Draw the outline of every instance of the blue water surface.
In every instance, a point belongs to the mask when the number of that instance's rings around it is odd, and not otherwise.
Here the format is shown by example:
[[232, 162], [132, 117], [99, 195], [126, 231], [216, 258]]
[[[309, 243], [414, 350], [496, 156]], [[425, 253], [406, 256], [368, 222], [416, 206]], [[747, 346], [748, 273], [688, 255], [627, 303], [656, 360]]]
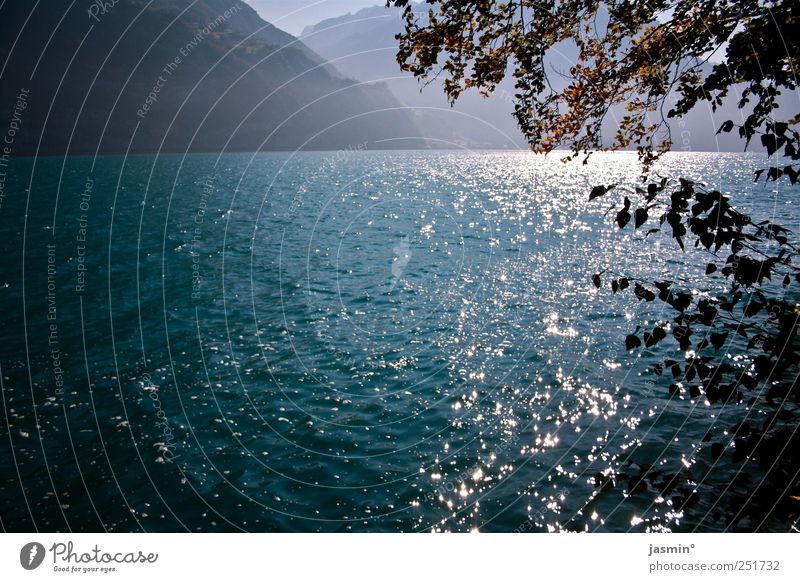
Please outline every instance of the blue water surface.
[[[731, 484], [733, 467], [715, 469], [701, 441], [706, 432], [761, 413], [733, 403], [723, 407], [668, 393], [670, 379], [653, 375], [652, 364], [673, 348], [625, 354], [624, 336], [670, 317], [660, 304], [639, 302], [631, 293], [612, 294], [606, 284], [615, 273], [696, 283], [710, 257], [690, 250], [683, 254], [668, 238], [615, 228], [608, 208], [630, 192], [639, 173], [635, 154], [596, 154], [586, 166], [522, 152], [339, 152], [14, 159], [0, 205], [2, 423], [0, 467], [0, 517], [6, 530], [79, 531], [561, 531], [724, 530], [727, 499], [747, 484]], [[692, 177], [732, 195], [736, 205], [798, 231], [800, 216], [788, 187], [752, 183], [752, 171], [763, 160], [750, 154], [670, 154], [657, 169], [663, 175]], [[700, 501], [682, 512], [655, 491], [599, 490], [593, 477], [599, 472], [634, 472], [639, 464], [682, 473]], [[595, 184], [620, 184], [606, 196], [589, 202], [588, 192]], [[603, 271], [604, 289], [595, 289], [591, 275]]]

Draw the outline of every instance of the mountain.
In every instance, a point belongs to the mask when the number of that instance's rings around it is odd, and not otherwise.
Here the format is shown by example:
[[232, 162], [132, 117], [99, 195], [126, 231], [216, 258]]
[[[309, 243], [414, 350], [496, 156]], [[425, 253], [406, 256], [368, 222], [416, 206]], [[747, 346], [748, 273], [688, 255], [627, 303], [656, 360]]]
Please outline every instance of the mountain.
[[[489, 99], [472, 92], [463, 93], [452, 110], [443, 94], [441, 82], [434, 80], [424, 88], [409, 74], [401, 72], [396, 61], [397, 43], [394, 36], [404, 29], [400, 9], [376, 6], [326, 20], [305, 28], [300, 36], [303, 42], [345, 74], [366, 81], [384, 81], [400, 101], [413, 110], [418, 126], [423, 127], [427, 137], [465, 147], [503, 147], [524, 146], [525, 141], [512, 118], [514, 89], [511, 71]], [[717, 130], [725, 119], [742, 120], [745, 114], [736, 107], [737, 95], [728, 97], [718, 111], [712, 111], [708, 105], [701, 104], [683, 118], [668, 120], [675, 151], [743, 151], [744, 143], [734, 133], [717, 135]], [[571, 66], [576, 60], [577, 49], [563, 42], [547, 55], [551, 84], [556, 90], [564, 86]], [[625, 111], [623, 106], [612, 108], [604, 127], [609, 144]], [[421, 7], [417, 15], [423, 22], [427, 8]]]
[[[110, 3], [91, 0], [49, 0], [33, 6], [22, 2], [0, 3], [0, 120], [18, 119], [12, 147], [13, 154], [79, 154], [168, 151], [236, 151], [346, 148], [365, 143], [382, 147], [419, 146], [420, 141], [395, 142], [397, 135], [418, 135], [412, 115], [402, 109], [384, 83], [364, 84], [344, 76], [300, 40], [263, 21], [245, 2], [228, 0], [119, 0]], [[24, 95], [26, 108], [20, 112], [18, 96]]]
[[305, 44], [329, 61], [344, 74], [365, 81], [379, 81], [386, 84], [401, 103], [411, 108], [418, 127], [422, 127], [426, 137], [443, 147], [496, 148], [525, 148], [525, 141], [518, 129], [513, 116], [513, 81], [506, 79], [491, 98], [485, 98], [473, 92], [464, 93], [452, 108], [443, 93], [440, 83], [435, 82], [424, 88], [409, 74], [401, 71], [395, 59], [397, 48], [396, 34], [403, 30], [402, 11], [396, 8], [374, 6], [334, 18], [327, 19], [304, 29], [300, 37]]

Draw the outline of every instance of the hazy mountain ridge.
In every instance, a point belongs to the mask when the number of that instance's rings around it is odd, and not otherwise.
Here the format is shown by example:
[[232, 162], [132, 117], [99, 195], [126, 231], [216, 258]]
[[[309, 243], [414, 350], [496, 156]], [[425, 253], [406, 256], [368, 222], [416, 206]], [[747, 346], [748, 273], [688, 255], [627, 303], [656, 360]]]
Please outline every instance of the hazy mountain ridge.
[[[525, 143], [512, 116], [513, 108], [514, 82], [511, 71], [490, 98], [485, 99], [472, 90], [463, 94], [451, 110], [438, 80], [424, 87], [408, 74], [402, 73], [396, 61], [397, 45], [394, 35], [403, 30], [402, 11], [375, 5], [337, 18], [330, 18], [305, 28], [299, 37], [313, 50], [333, 63], [344, 74], [364, 80], [386, 79], [391, 90], [404, 105], [419, 108], [416, 113], [419, 125], [425, 128], [426, 137], [450, 139], [457, 145], [472, 147], [509, 147], [509, 141], [523, 147]], [[719, 127], [725, 119], [742, 120], [745, 114], [736, 107], [737, 95], [728, 96], [718, 111], [713, 112], [708, 104], [701, 104], [682, 118], [668, 120], [675, 151], [743, 151], [745, 143], [734, 134], [716, 134]], [[551, 82], [556, 89], [566, 83], [570, 67], [576, 62], [577, 52], [575, 47], [561, 44], [548, 57], [551, 73]], [[623, 106], [615, 106], [609, 114], [605, 134], [609, 145], [625, 112]], [[425, 111], [429, 107], [440, 108], [444, 111]], [[420, 17], [424, 18], [425, 7], [420, 7]], [[473, 121], [473, 117], [484, 121]]]
[[409, 74], [402, 72], [396, 61], [397, 42], [393, 36], [403, 29], [402, 10], [383, 6], [373, 6], [335, 18], [330, 18], [305, 28], [299, 37], [317, 53], [328, 59], [344, 74], [365, 81], [384, 81], [402, 104], [411, 108], [426, 137], [443, 147], [496, 148], [517, 148], [526, 146], [525, 142], [512, 115], [513, 78], [506, 79], [491, 98], [487, 99], [473, 92], [465, 93], [452, 108], [439, 84], [433, 83], [425, 88]]
[[161, 151], [277, 150], [297, 148], [332, 149], [389, 139], [413, 126], [413, 122], [384, 86], [358, 84], [345, 78], [296, 38], [264, 22], [246, 3], [223, 0], [161, 0], [152, 4], [142, 0], [122, 0], [94, 18], [87, 12], [94, 3], [80, 0], [69, 10], [67, 0], [57, 0], [34, 12], [12, 51], [11, 47], [29, 14], [30, 6], [6, 3], [0, 11], [0, 60], [5, 64], [0, 92], [0, 116], [8, 120], [21, 87], [30, 90], [29, 105], [12, 148], [15, 154], [109, 153]]

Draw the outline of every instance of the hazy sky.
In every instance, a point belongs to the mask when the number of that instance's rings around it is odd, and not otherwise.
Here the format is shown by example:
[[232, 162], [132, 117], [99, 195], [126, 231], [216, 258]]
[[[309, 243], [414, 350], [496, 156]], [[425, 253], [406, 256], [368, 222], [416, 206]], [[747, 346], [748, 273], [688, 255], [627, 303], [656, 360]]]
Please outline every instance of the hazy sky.
[[305, 26], [316, 23], [324, 19], [342, 15], [366, 7], [378, 5], [385, 5], [385, 0], [246, 0], [265, 20], [288, 32], [296, 35], [300, 33]]

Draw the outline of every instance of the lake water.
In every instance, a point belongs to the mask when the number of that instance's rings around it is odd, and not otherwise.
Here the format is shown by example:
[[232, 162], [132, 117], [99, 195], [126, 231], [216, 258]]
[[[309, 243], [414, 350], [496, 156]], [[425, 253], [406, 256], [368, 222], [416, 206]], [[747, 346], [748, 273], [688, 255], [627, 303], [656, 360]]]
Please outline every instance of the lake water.
[[[632, 295], [594, 289], [590, 276], [608, 267], [647, 279], [693, 277], [709, 258], [679, 251], [668, 241], [617, 230], [604, 213], [619, 193], [589, 202], [587, 193], [594, 184], [632, 184], [637, 175], [635, 154], [602, 154], [585, 166], [521, 152], [344, 152], [13, 160], [0, 212], [3, 432], [0, 436], [0, 515], [4, 529], [55, 531], [562, 531], [722, 530], [737, 486], [727, 488], [734, 466], [708, 471], [712, 463], [701, 437], [756, 411], [668, 395], [669, 379], [656, 377], [648, 366], [668, 352], [627, 356], [622, 339], [637, 326], [669, 316], [659, 303], [638, 303]], [[693, 177], [735, 195], [736, 203], [797, 231], [800, 215], [787, 187], [753, 185], [751, 171], [762, 159], [744, 154], [672, 154], [660, 166], [664, 175]], [[687, 475], [682, 496], [696, 492], [697, 502], [682, 511], [652, 491], [628, 492], [623, 482], [607, 492], [594, 487], [597, 471], [634, 472], [644, 464]]]

